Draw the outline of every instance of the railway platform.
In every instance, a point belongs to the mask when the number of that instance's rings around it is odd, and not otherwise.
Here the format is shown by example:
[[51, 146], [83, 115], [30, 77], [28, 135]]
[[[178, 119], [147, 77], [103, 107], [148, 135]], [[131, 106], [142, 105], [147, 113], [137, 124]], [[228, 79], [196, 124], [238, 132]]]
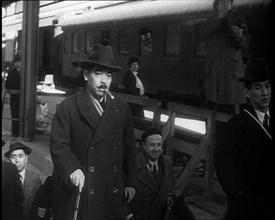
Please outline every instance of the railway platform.
[[[226, 204], [225, 196], [216, 178], [214, 177], [213, 191], [210, 197], [202, 199], [201, 195], [203, 194], [203, 185], [204, 181], [199, 174], [195, 174], [190, 180], [187, 187], [185, 192], [187, 205], [195, 216], [195, 219], [202, 220], [216, 220], [220, 219], [223, 214], [225, 210]], [[36, 134], [34, 140], [30, 142], [25, 142], [27, 146], [28, 146], [32, 149], [32, 153], [29, 158], [28, 167], [35, 172], [39, 173], [43, 181], [52, 174], [53, 164], [50, 155], [50, 151], [49, 147], [51, 127], [50, 124], [46, 128], [43, 133]], [[7, 160], [3, 155], [8, 150], [8, 146], [9, 142], [12, 138], [11, 133], [11, 123], [10, 118], [9, 99], [7, 99], [3, 109], [2, 124], [2, 139], [6, 141], [6, 145], [2, 149], [2, 159]], [[52, 99], [52, 103], [49, 103], [51, 107], [60, 101], [60, 97], [57, 99]], [[49, 107], [50, 111], [54, 111], [54, 108]], [[51, 112], [52, 115], [54, 112]]]

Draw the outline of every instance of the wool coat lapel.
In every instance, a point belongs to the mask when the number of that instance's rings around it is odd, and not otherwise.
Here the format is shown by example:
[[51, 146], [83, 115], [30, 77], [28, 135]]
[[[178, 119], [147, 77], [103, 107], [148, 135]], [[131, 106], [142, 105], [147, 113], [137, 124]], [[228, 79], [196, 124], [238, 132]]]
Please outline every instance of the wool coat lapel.
[[108, 96], [107, 98], [107, 102], [103, 114], [99, 120], [98, 126], [96, 129], [95, 134], [92, 140], [92, 142], [91, 144], [93, 145], [100, 141], [113, 127], [117, 122], [119, 115], [118, 109], [116, 105], [115, 101]]
[[[258, 118], [255, 110], [251, 105], [249, 105], [246, 110], [248, 111], [246, 112], [249, 116], [250, 118], [251, 116], [251, 121], [254, 121], [255, 127], [255, 129], [265, 133], [267, 135], [272, 139], [271, 132], [270, 134], [270, 129], [269, 130], [265, 130], [263, 127], [262, 125], [261, 127], [261, 123]], [[271, 119], [270, 121], [270, 126], [271, 128]]]
[[114, 100], [107, 96], [107, 101], [105, 109], [102, 116], [100, 116], [91, 100], [87, 91], [84, 87], [81, 92], [76, 96], [77, 103], [79, 107], [80, 112], [86, 120], [91, 127], [95, 130], [95, 133], [92, 139], [91, 145], [93, 145], [100, 141], [112, 128], [117, 122], [119, 114], [118, 109]]
[[150, 173], [149, 169], [147, 168], [147, 164], [146, 162], [143, 154], [139, 154], [137, 158], [137, 167], [140, 172], [139, 178], [141, 182], [142, 182], [146, 185], [151, 188], [155, 191], [157, 192], [158, 191], [158, 187], [157, 184]]
[[95, 107], [85, 87], [83, 88], [82, 88], [81, 92], [77, 94], [76, 99], [76, 100], [79, 110], [81, 114], [86, 120], [91, 127], [95, 130], [97, 127], [99, 123], [100, 116]]

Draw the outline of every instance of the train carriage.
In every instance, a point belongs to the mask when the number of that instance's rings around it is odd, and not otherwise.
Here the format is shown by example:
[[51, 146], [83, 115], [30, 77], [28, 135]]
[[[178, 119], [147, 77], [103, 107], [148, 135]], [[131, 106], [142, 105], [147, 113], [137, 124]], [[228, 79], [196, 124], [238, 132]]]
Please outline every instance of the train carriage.
[[[95, 8], [85, 11], [71, 14], [64, 19], [62, 25], [63, 33], [62, 72], [56, 73], [66, 77], [76, 77], [73, 72], [71, 63], [82, 59], [86, 59], [92, 46], [97, 43], [101, 43], [112, 46], [116, 58], [115, 62], [124, 68], [121, 72], [113, 75], [113, 89], [123, 90], [122, 79], [124, 73], [127, 69], [127, 60], [132, 55], [140, 57], [141, 66], [140, 71], [143, 76], [144, 84], [148, 95], [153, 97], [175, 99], [179, 97], [181, 101], [190, 94], [196, 99], [199, 95], [199, 88], [198, 84], [204, 70], [205, 58], [207, 55], [207, 45], [197, 32], [201, 24], [211, 12], [213, 0], [187, 1], [142, 1], [124, 2], [114, 6]], [[269, 38], [266, 33], [269, 31], [269, 18], [271, 6], [271, 1], [261, 0], [236, 0], [232, 6], [244, 15], [247, 21], [251, 35], [251, 41], [249, 53], [250, 56], [263, 56], [270, 60], [267, 53]]]

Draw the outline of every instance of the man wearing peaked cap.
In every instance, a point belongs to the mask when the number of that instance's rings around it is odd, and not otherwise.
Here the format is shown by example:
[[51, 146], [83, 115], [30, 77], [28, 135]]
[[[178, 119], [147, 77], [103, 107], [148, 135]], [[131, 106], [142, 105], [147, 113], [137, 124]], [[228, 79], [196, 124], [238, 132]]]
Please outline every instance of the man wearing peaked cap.
[[270, 77], [267, 66], [264, 59], [260, 58], [256, 58], [248, 61], [245, 76], [238, 79], [244, 83], [246, 88], [246, 95], [249, 100], [248, 106], [239, 114], [232, 117], [229, 121], [220, 140], [216, 144], [216, 150], [214, 158], [217, 176], [220, 183], [227, 196], [228, 202], [228, 206], [226, 214], [226, 219], [267, 219], [271, 218], [270, 190], [273, 188], [270, 179], [273, 158], [272, 149], [271, 118], [272, 120], [271, 112], [269, 108], [271, 99], [271, 90]]
[[83, 70], [84, 78], [88, 83], [76, 93], [64, 100], [58, 107], [52, 123], [50, 148], [52, 160], [54, 164], [53, 179], [54, 189], [53, 220], [64, 220], [71, 219], [74, 215], [74, 209], [76, 201], [76, 194], [80, 192], [80, 200], [78, 214], [79, 218], [88, 220], [95, 219], [126, 219], [127, 214], [125, 205], [134, 198], [137, 179], [136, 175], [136, 159], [135, 140], [132, 121], [130, 111], [128, 105], [118, 97], [114, 97], [109, 91], [113, 73], [121, 71], [121, 67], [114, 65], [112, 47], [98, 44], [93, 47], [88, 59], [80, 61], [79, 65]]
[[28, 169], [27, 164], [28, 160], [28, 156], [31, 154], [32, 150], [21, 141], [17, 138], [16, 139], [12, 139], [10, 142], [9, 150], [3, 155], [8, 158], [9, 158], [10, 162], [14, 164], [16, 167], [20, 176], [21, 183], [23, 188], [24, 197], [25, 197], [23, 205], [23, 213], [20, 219], [24, 220], [28, 220], [31, 208], [32, 203], [36, 193], [43, 182], [38, 174]]

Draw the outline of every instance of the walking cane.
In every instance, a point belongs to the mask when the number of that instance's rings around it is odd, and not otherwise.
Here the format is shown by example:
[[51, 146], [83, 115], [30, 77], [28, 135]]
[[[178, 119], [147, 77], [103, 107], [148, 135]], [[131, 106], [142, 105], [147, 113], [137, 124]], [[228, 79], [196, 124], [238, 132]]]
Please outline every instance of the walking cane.
[[81, 195], [82, 188], [80, 189], [79, 187], [78, 190], [75, 204], [74, 209], [73, 220], [77, 220], [78, 211], [80, 199], [80, 195]]

